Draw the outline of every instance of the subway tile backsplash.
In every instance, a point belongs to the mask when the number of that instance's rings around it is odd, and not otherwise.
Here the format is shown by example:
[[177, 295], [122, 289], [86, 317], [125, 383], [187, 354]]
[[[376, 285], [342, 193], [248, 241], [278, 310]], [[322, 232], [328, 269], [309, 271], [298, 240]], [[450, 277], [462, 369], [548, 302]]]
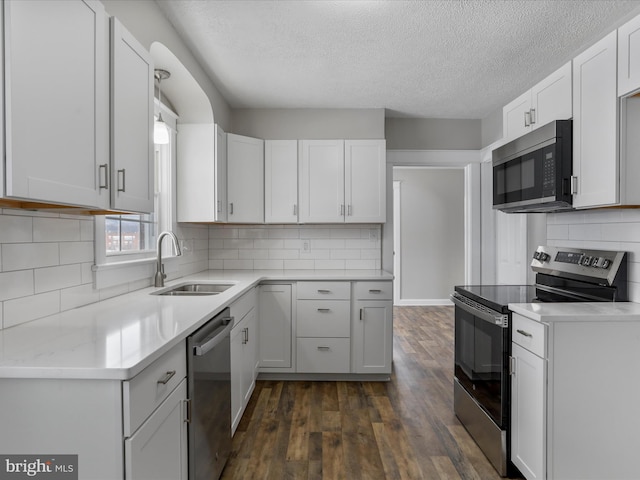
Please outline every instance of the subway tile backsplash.
[[547, 244], [555, 246], [576, 247], [607, 250], [624, 251], [628, 252], [629, 301], [640, 302], [640, 209], [602, 209], [596, 210], [566, 212], [551, 214], [547, 214]]
[[292, 225], [288, 226], [278, 225], [251, 226], [233, 225], [213, 225], [209, 227], [209, 269], [288, 269], [297, 270], [360, 269], [381, 269], [381, 226], [376, 224], [371, 225]]

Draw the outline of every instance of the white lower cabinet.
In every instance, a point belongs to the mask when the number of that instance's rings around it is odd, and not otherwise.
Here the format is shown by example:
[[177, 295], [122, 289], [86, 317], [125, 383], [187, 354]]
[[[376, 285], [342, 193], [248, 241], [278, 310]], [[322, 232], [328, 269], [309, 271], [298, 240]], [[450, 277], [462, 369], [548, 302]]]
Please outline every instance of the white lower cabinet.
[[258, 328], [256, 304], [257, 300], [255, 288], [253, 289], [231, 305], [231, 314], [234, 318], [234, 326], [231, 332], [231, 407], [232, 433], [234, 433], [255, 387], [255, 381], [257, 376], [258, 358]]
[[512, 347], [512, 354], [515, 370], [512, 376], [512, 397], [511, 410], [512, 420], [511, 443], [511, 459], [514, 464], [528, 480], [544, 478], [545, 456], [544, 448], [546, 411], [545, 393], [546, 381], [546, 360], [514, 343]]
[[259, 304], [259, 321], [260, 325], [259, 334], [259, 366], [262, 372], [268, 368], [288, 369], [292, 367], [292, 321], [293, 317], [292, 304], [292, 285], [268, 285], [260, 285]]
[[353, 363], [352, 367], [354, 373], [376, 373], [390, 374], [392, 366], [393, 344], [393, 322], [392, 281], [384, 282], [354, 282], [354, 299], [352, 318], [352, 353]]
[[536, 321], [514, 312], [512, 340], [512, 421], [511, 460], [528, 480], [549, 479], [557, 480], [574, 479], [589, 480], [638, 478], [637, 454], [639, 445], [640, 418], [634, 413], [640, 401], [640, 388], [635, 380], [637, 367], [640, 362], [640, 323], [635, 315], [623, 315], [610, 309], [611, 317], [595, 307], [588, 307], [580, 313], [565, 308], [562, 314], [552, 308], [548, 317], [538, 309], [535, 313]]
[[186, 378], [181, 383], [131, 437], [125, 440], [125, 475], [127, 480], [134, 479], [153, 479], [184, 480], [188, 478], [188, 439], [187, 423], [184, 418], [185, 400], [187, 395]]

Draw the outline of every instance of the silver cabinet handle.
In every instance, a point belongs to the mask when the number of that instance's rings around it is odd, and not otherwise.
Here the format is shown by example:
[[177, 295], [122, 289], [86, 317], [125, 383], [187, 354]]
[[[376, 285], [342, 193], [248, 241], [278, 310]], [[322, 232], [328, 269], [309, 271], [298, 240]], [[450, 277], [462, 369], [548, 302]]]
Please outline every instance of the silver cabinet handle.
[[[120, 192], [125, 192], [125, 176], [126, 174], [125, 169], [121, 169], [117, 170], [118, 177], [117, 175], [118, 186], [117, 191]], [[121, 177], [122, 181], [120, 183], [120, 179]]]
[[298, 214], [297, 211], [297, 206], [295, 203], [293, 206], [293, 215], [297, 215]]
[[157, 381], [158, 384], [161, 384], [166, 385], [172, 377], [176, 374], [176, 370], [170, 370], [172, 371], [167, 371], [164, 376]]
[[530, 120], [531, 124], [535, 124], [536, 122], [536, 110], [532, 108], [530, 111]]
[[520, 334], [526, 337], [532, 338], [533, 336], [532, 334], [523, 330], [519, 329], [515, 330]]
[[186, 399], [185, 401], [184, 399], [185, 405], [185, 415], [184, 422], [189, 424], [191, 421], [192, 416], [191, 415], [191, 399]]
[[249, 330], [248, 328], [244, 328], [243, 331], [243, 344], [247, 344], [249, 341]]
[[516, 358], [512, 356], [510, 356], [509, 359], [510, 363], [509, 364], [509, 375], [514, 376], [515, 376], [516, 370]]
[[331, 291], [326, 289], [318, 289], [317, 292], [323, 294], [327, 294], [331, 293]]
[[369, 293], [381, 293], [381, 290], [379, 289], [369, 289]]
[[233, 206], [233, 202], [232, 201], [229, 205], [229, 213], [232, 215], [234, 212]]
[[340, 209], [340, 215], [343, 216], [344, 216], [345, 212], [345, 205], [343, 204], [341, 204]]
[[317, 350], [323, 351], [327, 351], [331, 349], [330, 348], [329, 346], [319, 346], [318, 345]]
[[364, 309], [362, 308], [360, 308], [359, 315], [359, 320], [362, 321], [364, 316]]
[[99, 165], [99, 189], [107, 189], [109, 188], [108, 177], [108, 164], [104, 163], [106, 164], [103, 164]]
[[527, 127], [531, 125], [531, 116], [530, 111], [526, 111], [525, 113], [524, 111], [524, 126]]
[[330, 309], [328, 308], [318, 308], [317, 311], [320, 312], [326, 313], [330, 312]]

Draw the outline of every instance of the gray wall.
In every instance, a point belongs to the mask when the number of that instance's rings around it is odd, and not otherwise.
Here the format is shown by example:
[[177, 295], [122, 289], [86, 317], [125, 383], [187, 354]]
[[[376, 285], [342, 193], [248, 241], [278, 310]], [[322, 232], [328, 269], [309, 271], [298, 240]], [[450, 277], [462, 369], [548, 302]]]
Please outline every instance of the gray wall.
[[479, 150], [481, 146], [481, 121], [473, 119], [422, 119], [400, 118], [387, 118], [385, 122], [385, 131], [387, 142], [387, 149], [400, 150]]
[[233, 109], [232, 114], [232, 120], [229, 132], [237, 134], [267, 139], [385, 139], [384, 120], [385, 109]]
[[399, 247], [401, 254], [401, 270], [400, 275], [401, 295], [395, 302], [422, 303], [448, 299], [455, 285], [464, 283], [465, 266], [464, 237], [464, 169], [398, 167], [393, 170], [393, 179], [401, 181], [401, 216], [400, 221], [401, 243]]
[[500, 108], [495, 111], [483, 119], [482, 118], [481, 125], [482, 147], [483, 148], [499, 140], [503, 137], [503, 123], [502, 108]]
[[230, 110], [226, 101], [214, 85], [192, 53], [168, 20], [161, 11], [154, 0], [137, 0], [133, 1], [115, 0], [102, 0], [108, 14], [117, 17], [122, 23], [148, 51], [154, 42], [162, 43], [166, 47], [175, 55], [194, 78], [210, 100], [215, 117], [215, 121], [224, 128], [228, 128], [230, 119]]

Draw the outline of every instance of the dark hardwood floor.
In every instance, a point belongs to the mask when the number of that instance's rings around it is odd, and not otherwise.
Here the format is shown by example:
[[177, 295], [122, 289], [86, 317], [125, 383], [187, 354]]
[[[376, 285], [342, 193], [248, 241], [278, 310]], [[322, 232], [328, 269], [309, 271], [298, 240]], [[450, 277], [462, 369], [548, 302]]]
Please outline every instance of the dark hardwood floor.
[[394, 312], [394, 363], [391, 382], [297, 382], [259, 381], [234, 437], [231, 456], [222, 475], [223, 479], [461, 479], [498, 480], [499, 476], [453, 414], [453, 307], [395, 307]]

